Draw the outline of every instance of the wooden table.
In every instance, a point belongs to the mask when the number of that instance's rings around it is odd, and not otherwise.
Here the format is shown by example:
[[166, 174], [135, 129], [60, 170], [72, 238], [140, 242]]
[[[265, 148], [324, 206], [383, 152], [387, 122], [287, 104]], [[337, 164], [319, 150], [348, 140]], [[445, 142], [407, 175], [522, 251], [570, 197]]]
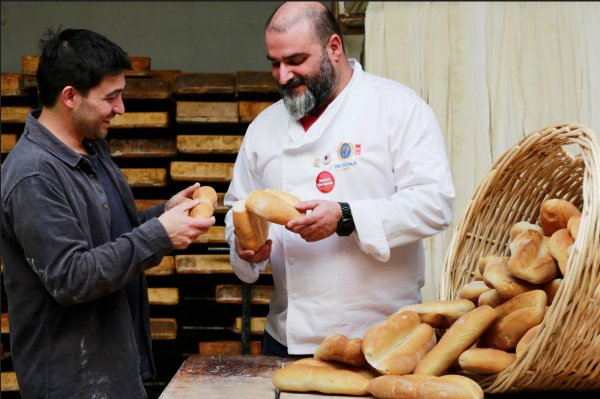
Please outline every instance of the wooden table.
[[289, 359], [269, 356], [208, 356], [192, 355], [186, 359], [178, 371], [162, 393], [159, 399], [195, 399], [199, 398], [224, 399], [319, 399], [348, 398], [348, 396], [322, 395], [311, 393], [287, 393], [276, 390], [271, 380], [274, 372], [293, 359]]

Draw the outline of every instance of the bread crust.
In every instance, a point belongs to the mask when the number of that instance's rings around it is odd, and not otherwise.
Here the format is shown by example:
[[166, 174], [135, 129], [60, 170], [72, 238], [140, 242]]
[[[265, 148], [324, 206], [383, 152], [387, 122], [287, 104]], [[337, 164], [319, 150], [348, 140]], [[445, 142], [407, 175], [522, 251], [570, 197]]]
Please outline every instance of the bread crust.
[[269, 222], [266, 220], [248, 211], [245, 207], [245, 200], [240, 200], [235, 202], [232, 209], [232, 213], [234, 228], [234, 232], [237, 237], [242, 248], [256, 251], [265, 244], [269, 235]]
[[273, 189], [251, 191], [245, 201], [245, 205], [247, 210], [273, 223], [282, 225], [286, 225], [289, 221], [303, 215], [295, 207], [301, 200], [288, 193]]
[[369, 365], [364, 356], [361, 348], [362, 342], [361, 338], [350, 339], [344, 335], [338, 334], [332, 334], [334, 335], [327, 336], [316, 349], [314, 354], [315, 358], [321, 359], [327, 361], [335, 361], [358, 367], [368, 367]]

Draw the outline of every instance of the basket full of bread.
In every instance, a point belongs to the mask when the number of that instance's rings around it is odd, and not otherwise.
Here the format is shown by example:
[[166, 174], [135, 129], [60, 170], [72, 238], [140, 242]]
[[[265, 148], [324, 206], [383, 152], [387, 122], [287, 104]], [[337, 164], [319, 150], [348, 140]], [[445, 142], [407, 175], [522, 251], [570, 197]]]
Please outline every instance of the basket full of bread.
[[457, 227], [445, 258], [437, 300], [403, 307], [383, 321], [369, 328], [363, 336], [351, 338], [338, 334], [325, 337], [313, 357], [290, 362], [272, 376], [274, 385], [282, 391], [368, 396], [383, 399], [483, 398], [483, 394], [535, 390], [599, 390], [600, 385], [600, 145], [590, 129], [579, 124], [560, 124], [530, 133], [497, 160], [476, 191]]

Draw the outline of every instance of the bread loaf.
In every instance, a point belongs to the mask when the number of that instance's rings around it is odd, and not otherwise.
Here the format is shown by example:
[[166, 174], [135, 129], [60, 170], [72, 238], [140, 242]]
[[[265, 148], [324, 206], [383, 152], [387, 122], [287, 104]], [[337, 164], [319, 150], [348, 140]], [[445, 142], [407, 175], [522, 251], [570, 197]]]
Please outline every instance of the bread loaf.
[[435, 328], [440, 328], [445, 329], [449, 327], [461, 316], [475, 308], [475, 306], [470, 300], [464, 299], [460, 299], [458, 300], [448, 300], [432, 301], [416, 304], [406, 305], [400, 308], [398, 312], [407, 311], [411, 311], [418, 314], [422, 322], [426, 323]]
[[512, 276], [534, 284], [541, 284], [550, 281], [559, 275], [559, 270], [556, 263], [549, 253], [548, 248], [548, 241], [539, 231], [533, 230], [526, 230], [515, 237], [509, 246], [511, 252], [511, 256], [507, 264], [508, 270]]
[[507, 265], [509, 258], [507, 257], [497, 257], [497, 256], [490, 259], [487, 263], [483, 274], [484, 282], [490, 287], [496, 289], [499, 295], [505, 300], [507, 300], [522, 293], [535, 289], [537, 285], [528, 282], [514, 277], [509, 271]]
[[459, 365], [463, 370], [481, 374], [495, 374], [503, 371], [516, 360], [516, 355], [502, 350], [490, 348], [472, 348], [463, 352], [458, 358]]
[[549, 242], [549, 248], [551, 256], [555, 259], [558, 264], [559, 269], [563, 276], [565, 276], [567, 272], [567, 266], [569, 254], [569, 248], [573, 245], [574, 241], [568, 229], [564, 228], [558, 230], [551, 235]]
[[496, 307], [505, 302], [505, 301], [498, 293], [496, 289], [491, 289], [484, 292], [480, 295], [478, 299], [477, 306], [487, 305], [495, 308]]
[[509, 233], [510, 241], [512, 241], [521, 233], [528, 230], [532, 230], [537, 231], [541, 234], [543, 235], [543, 229], [539, 226], [525, 221], [521, 221], [513, 225]]
[[515, 348], [518, 342], [527, 331], [532, 327], [539, 324], [543, 319], [546, 307], [546, 293], [542, 290], [534, 290], [515, 297], [496, 308], [497, 318], [494, 322], [481, 338], [479, 344], [482, 347], [489, 347], [508, 351]]
[[479, 385], [474, 381], [464, 376], [448, 374], [440, 377], [434, 376], [414, 375], [392, 376], [381, 376], [370, 380], [368, 387], [369, 392], [376, 398], [381, 399], [483, 399], [484, 395], [483, 391]]
[[282, 391], [293, 392], [306, 392], [315, 391], [328, 394], [363, 396], [369, 394], [367, 389], [369, 380], [375, 376], [368, 371], [336, 364], [328, 364], [317, 359], [303, 359], [296, 362], [291, 363], [275, 372], [272, 378], [273, 385]]
[[257, 251], [267, 241], [269, 233], [269, 222], [266, 220], [248, 211], [245, 206], [245, 200], [239, 200], [234, 203], [232, 209], [232, 213], [234, 228], [234, 232], [237, 237], [242, 248]]
[[496, 311], [489, 306], [485, 305], [474, 309], [460, 317], [444, 334], [436, 345], [428, 352], [415, 369], [414, 374], [435, 375], [441, 375], [458, 359], [459, 355], [476, 342], [496, 318]]
[[562, 282], [562, 278], [558, 278], [542, 285], [542, 289], [543, 289], [547, 296], [547, 306], [551, 305]]
[[327, 361], [335, 361], [358, 367], [369, 367], [361, 348], [362, 343], [362, 339], [358, 338], [350, 339], [342, 334], [333, 334], [325, 338], [316, 349], [314, 354], [315, 358]]
[[212, 216], [217, 202], [217, 194], [213, 187], [207, 186], [201, 186], [194, 191], [192, 195], [192, 199], [200, 199], [200, 203], [190, 210], [189, 215], [195, 218], [208, 218]]
[[540, 223], [544, 232], [544, 235], [551, 236], [556, 231], [567, 227], [569, 219], [573, 216], [582, 214], [571, 202], [561, 199], [550, 199], [543, 202], [540, 209]]
[[540, 323], [528, 330], [518, 342], [516, 346], [515, 352], [517, 357], [521, 356], [525, 350], [534, 339], [538, 333], [540, 329]]
[[400, 311], [393, 314], [386, 319], [367, 330], [362, 340], [362, 350], [368, 363], [375, 369], [383, 374], [403, 375], [411, 373], [419, 362], [431, 348], [435, 345], [436, 339], [434, 330], [430, 325], [423, 323], [415, 312], [409, 311]]
[[480, 295], [487, 291], [492, 289], [486, 285], [484, 281], [475, 280], [468, 283], [462, 286], [458, 291], [458, 298], [465, 299], [470, 301], [474, 304], [476, 304]]
[[580, 226], [581, 219], [581, 215], [580, 214], [572, 216], [568, 221], [567, 224], [567, 228], [569, 231], [573, 239], [576, 240], [577, 238]]
[[295, 207], [301, 201], [291, 194], [279, 190], [271, 189], [267, 189], [262, 191], [254, 191], [249, 194], [245, 202], [246, 209], [255, 214], [271, 222], [282, 225], [286, 225], [289, 221], [302, 215]]

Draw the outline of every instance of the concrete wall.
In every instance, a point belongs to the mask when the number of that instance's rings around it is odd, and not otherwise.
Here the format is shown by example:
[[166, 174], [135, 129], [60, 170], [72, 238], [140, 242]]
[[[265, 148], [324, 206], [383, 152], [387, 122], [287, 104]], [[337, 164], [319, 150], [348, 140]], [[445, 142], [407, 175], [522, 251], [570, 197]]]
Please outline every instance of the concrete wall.
[[[87, 28], [99, 32], [118, 44], [131, 56], [150, 56], [153, 70], [180, 70], [184, 72], [235, 72], [239, 70], [269, 70], [264, 43], [264, 24], [280, 1], [254, 1], [250, 2], [234, 1], [1, 1], [1, 72], [21, 72], [21, 56], [40, 54], [39, 41], [47, 28]], [[348, 37], [348, 44], [357, 43], [357, 37]]]

